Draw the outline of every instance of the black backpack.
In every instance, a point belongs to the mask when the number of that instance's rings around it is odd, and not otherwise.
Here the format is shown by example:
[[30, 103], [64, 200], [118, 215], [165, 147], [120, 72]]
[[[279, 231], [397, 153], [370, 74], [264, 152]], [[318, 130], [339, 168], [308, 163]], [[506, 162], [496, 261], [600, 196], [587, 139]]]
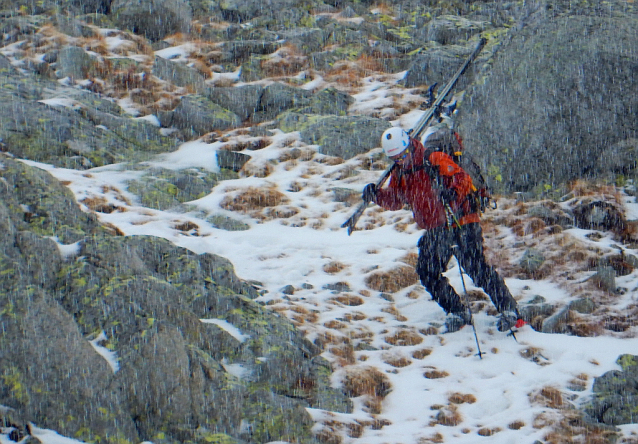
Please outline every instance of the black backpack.
[[491, 207], [495, 207], [496, 203], [492, 196], [486, 181], [482, 174], [480, 167], [472, 157], [464, 151], [462, 140], [459, 134], [447, 127], [441, 127], [429, 135], [423, 144], [426, 151], [440, 151], [446, 153], [472, 178], [473, 186], [473, 191], [468, 197], [471, 201], [473, 210], [483, 212], [490, 207], [490, 201], [492, 201]]

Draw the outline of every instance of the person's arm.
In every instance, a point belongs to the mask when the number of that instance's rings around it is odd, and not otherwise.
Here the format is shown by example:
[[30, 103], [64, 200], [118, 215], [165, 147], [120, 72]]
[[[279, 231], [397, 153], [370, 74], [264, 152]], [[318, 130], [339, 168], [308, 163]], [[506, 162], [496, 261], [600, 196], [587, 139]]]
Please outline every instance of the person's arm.
[[394, 211], [400, 209], [405, 205], [401, 198], [401, 191], [398, 177], [395, 173], [390, 176], [389, 184], [387, 187], [376, 190], [374, 202], [385, 209]]

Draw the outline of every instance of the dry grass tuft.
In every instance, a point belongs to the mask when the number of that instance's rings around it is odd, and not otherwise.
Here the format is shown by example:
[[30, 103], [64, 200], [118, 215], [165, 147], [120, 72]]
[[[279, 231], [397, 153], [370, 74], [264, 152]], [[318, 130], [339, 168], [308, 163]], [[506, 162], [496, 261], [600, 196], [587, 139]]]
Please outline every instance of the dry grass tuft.
[[336, 261], [332, 261], [323, 266], [323, 271], [328, 274], [335, 274], [340, 272], [346, 268], [347, 266], [340, 262]]
[[366, 395], [383, 398], [391, 391], [391, 384], [387, 376], [373, 367], [352, 367], [346, 369], [346, 374], [343, 381], [343, 386], [347, 395], [351, 397], [357, 397]]
[[525, 422], [520, 420], [518, 420], [508, 424], [508, 428], [512, 430], [519, 430], [525, 426]]
[[384, 337], [385, 342], [392, 345], [401, 346], [408, 346], [417, 345], [423, 342], [423, 338], [416, 332], [411, 330], [403, 329], [398, 331], [393, 335]]
[[271, 163], [266, 161], [262, 162], [251, 160], [244, 165], [240, 171], [240, 177], [252, 177], [263, 178], [269, 176], [273, 171], [273, 167]]
[[445, 426], [458, 426], [463, 420], [462, 416], [458, 411], [456, 405], [451, 405], [447, 406], [437, 406], [439, 410], [431, 424], [433, 426], [437, 424]]
[[466, 403], [471, 404], [475, 403], [477, 400], [475, 396], [471, 394], [453, 393], [448, 397], [448, 401], [454, 404], [462, 404]]
[[487, 428], [486, 427], [479, 429], [478, 434], [478, 435], [483, 436], [491, 436], [500, 431], [501, 431], [501, 429], [497, 427], [495, 428]]
[[417, 350], [412, 353], [412, 357], [416, 359], [421, 360], [428, 356], [432, 353], [432, 349], [420, 349], [422, 350]]
[[540, 390], [529, 395], [531, 402], [542, 405], [549, 408], [558, 409], [567, 407], [568, 405], [565, 401], [561, 392], [557, 388], [549, 386], [541, 388]]
[[233, 196], [226, 196], [219, 205], [226, 210], [248, 213], [268, 207], [274, 207], [278, 205], [285, 204], [289, 201], [287, 197], [273, 186], [269, 187], [261, 188], [250, 187]]
[[387, 364], [397, 368], [402, 368], [411, 365], [412, 361], [406, 357], [401, 355], [393, 354], [387, 354], [383, 356], [383, 361]]
[[106, 198], [102, 196], [92, 196], [79, 201], [92, 211], [109, 214], [115, 211], [126, 211], [126, 209], [112, 204], [108, 202]]
[[339, 303], [343, 305], [350, 306], [359, 306], [363, 304], [364, 300], [360, 296], [348, 294], [342, 294], [330, 299]]
[[377, 291], [393, 293], [412, 285], [416, 284], [418, 281], [418, 276], [413, 267], [407, 266], [400, 266], [392, 270], [384, 272], [376, 272], [371, 274], [365, 278], [365, 283], [369, 288]]
[[381, 309], [381, 311], [390, 314], [394, 316], [396, 320], [400, 322], [404, 322], [408, 320], [408, 318], [400, 314], [400, 313], [397, 308], [393, 305], [389, 306], [391, 307], [388, 307]]
[[449, 376], [449, 373], [445, 371], [433, 370], [429, 370], [425, 372], [424, 373], [424, 377], [428, 379], [441, 379]]
[[354, 352], [354, 347], [349, 343], [345, 343], [338, 346], [331, 347], [329, 350], [333, 355], [339, 358], [339, 362], [340, 366], [344, 367], [348, 365], [352, 365], [356, 363], [356, 358]]

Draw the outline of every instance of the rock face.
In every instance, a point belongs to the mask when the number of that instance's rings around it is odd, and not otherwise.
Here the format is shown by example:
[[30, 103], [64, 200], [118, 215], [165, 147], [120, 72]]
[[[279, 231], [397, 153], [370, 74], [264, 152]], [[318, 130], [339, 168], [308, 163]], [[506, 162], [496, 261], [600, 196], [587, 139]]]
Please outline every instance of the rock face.
[[638, 404], [638, 356], [626, 354], [619, 357], [616, 362], [622, 369], [607, 372], [594, 380], [593, 390], [594, 394], [592, 400], [585, 408], [585, 412], [597, 422], [612, 426], [634, 423], [638, 422], [638, 412], [635, 411]]
[[638, 17], [625, 11], [613, 1], [609, 13], [602, 13], [594, 8], [575, 11], [556, 17], [543, 15], [533, 24], [514, 34], [510, 42], [499, 50], [483, 80], [472, 86], [465, 99], [460, 119], [460, 126], [467, 148], [482, 155], [485, 171], [498, 180], [495, 185], [506, 191], [526, 191], [540, 184], [555, 185], [578, 178], [596, 178], [599, 174], [598, 161], [599, 157], [618, 156], [613, 150], [622, 150], [623, 143], [635, 137], [638, 127], [633, 115], [638, 104], [635, 95], [625, 93], [638, 87], [634, 73], [638, 58], [638, 49], [629, 43], [635, 40]]
[[[258, 295], [253, 287], [237, 278], [229, 261], [211, 254], [197, 255], [155, 237], [118, 237], [108, 234], [91, 215], [81, 211], [69, 191], [47, 173], [8, 158], [1, 159], [0, 177], [5, 186], [0, 187], [1, 242], [3, 255], [0, 265], [0, 396], [0, 419], [25, 433], [28, 421], [86, 441], [117, 443], [149, 441], [234, 442], [265, 442], [283, 440], [314, 442], [309, 428], [314, 424], [304, 408], [315, 407], [346, 411], [350, 408], [346, 396], [329, 386], [330, 365], [319, 356], [320, 350], [301, 336], [288, 320], [266, 311], [251, 300]], [[77, 254], [63, 259], [53, 236], [63, 244], [77, 243]], [[96, 352], [96, 345], [115, 354], [118, 364], [110, 363]], [[229, 323], [241, 331], [242, 337], [233, 336], [223, 327]]]

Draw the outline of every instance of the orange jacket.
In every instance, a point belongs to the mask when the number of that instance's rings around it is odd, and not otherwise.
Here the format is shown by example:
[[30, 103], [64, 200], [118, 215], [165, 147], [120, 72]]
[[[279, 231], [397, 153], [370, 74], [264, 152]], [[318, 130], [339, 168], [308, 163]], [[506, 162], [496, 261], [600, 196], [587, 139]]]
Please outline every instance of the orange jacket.
[[[427, 167], [423, 168], [426, 151], [422, 144], [416, 139], [411, 139], [412, 162], [403, 166], [397, 166], [393, 169], [388, 186], [377, 191], [375, 199], [375, 203], [389, 210], [399, 210], [406, 204], [411, 207], [416, 222], [421, 229], [430, 229], [445, 226], [447, 222], [445, 209], [436, 184], [433, 183]], [[434, 170], [434, 175], [440, 178], [440, 187], [452, 189], [456, 192], [456, 200], [449, 205], [457, 216], [460, 226], [468, 223], [479, 222], [479, 216], [467, 198], [472, 189], [472, 179], [461, 167], [454, 162], [451, 156], [439, 151], [429, 152], [428, 159]]]

